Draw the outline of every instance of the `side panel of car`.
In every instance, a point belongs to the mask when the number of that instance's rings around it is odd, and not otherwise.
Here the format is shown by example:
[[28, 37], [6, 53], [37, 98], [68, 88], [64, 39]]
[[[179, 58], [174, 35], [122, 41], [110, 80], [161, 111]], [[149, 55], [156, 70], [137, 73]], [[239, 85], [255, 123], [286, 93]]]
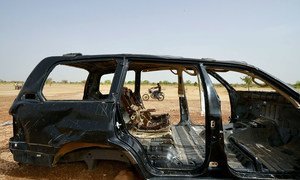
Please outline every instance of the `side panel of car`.
[[[48, 101], [43, 98], [41, 91], [42, 87], [45, 80], [52, 68], [53, 64], [46, 59], [39, 64], [31, 74], [25, 84], [24, 88], [20, 93], [11, 110], [14, 120], [14, 136], [10, 142], [10, 148], [14, 155], [14, 159], [18, 162], [51, 166], [59, 160], [58, 158], [67, 153], [80, 148], [92, 147], [109, 148], [110, 146], [108, 140], [113, 133], [115, 105], [114, 97], [112, 95], [107, 99], [99, 101], [70, 101], [66, 100], [60, 101]], [[119, 84], [115, 79], [113, 85]], [[30, 85], [33, 81], [35, 80], [36, 84]], [[58, 150], [63, 149], [63, 152]]]

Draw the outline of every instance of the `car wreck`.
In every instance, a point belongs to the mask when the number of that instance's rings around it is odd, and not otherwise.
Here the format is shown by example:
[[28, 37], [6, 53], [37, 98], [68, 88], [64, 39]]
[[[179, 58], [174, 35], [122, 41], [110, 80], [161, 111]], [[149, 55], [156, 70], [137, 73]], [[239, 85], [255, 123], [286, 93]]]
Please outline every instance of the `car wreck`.
[[[233, 178], [299, 178], [300, 162], [300, 94], [284, 83], [261, 70], [251, 65], [241, 62], [186, 58], [166, 56], [121, 54], [107, 55], [92, 55], [68, 54], [66, 55], [46, 58], [39, 63], [29, 76], [10, 109], [10, 113], [13, 117], [13, 135], [10, 139], [9, 146], [15, 161], [21, 163], [52, 167], [59, 163], [79, 161], [85, 161], [89, 169], [94, 168], [98, 160], [112, 160], [125, 162], [134, 167], [144, 178], [161, 177], [167, 177], [206, 178], [210, 177]], [[70, 67], [85, 70], [88, 74], [86, 78], [82, 97], [78, 99], [51, 100], [45, 96], [44, 89], [45, 83], [50, 73], [58, 66]], [[173, 87], [177, 100], [165, 106], [178, 106], [178, 116], [174, 116], [163, 109], [158, 110], [156, 106], [148, 108], [142, 98], [143, 92], [141, 90], [143, 73], [155, 73], [163, 72], [169, 72], [177, 81]], [[240, 73], [250, 77], [255, 84], [260, 87], [269, 87], [267, 91], [238, 90], [221, 74], [229, 72]], [[230, 116], [224, 116], [218, 93], [213, 82], [218, 82], [229, 96]], [[198, 108], [192, 108], [189, 99], [189, 94], [185, 78], [193, 78], [197, 81], [193, 84], [198, 90]], [[110, 73], [112, 78], [110, 87], [105, 94], [101, 89], [101, 78]], [[133, 79], [133, 84], [131, 88], [125, 86], [125, 80], [131, 72]], [[198, 113], [197, 117], [191, 111]]]

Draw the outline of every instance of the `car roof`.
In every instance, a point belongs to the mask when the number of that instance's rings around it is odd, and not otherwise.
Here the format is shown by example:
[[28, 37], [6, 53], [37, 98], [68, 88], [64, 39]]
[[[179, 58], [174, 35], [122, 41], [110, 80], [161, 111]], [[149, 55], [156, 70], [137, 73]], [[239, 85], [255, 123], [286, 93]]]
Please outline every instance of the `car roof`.
[[197, 61], [205, 63], [212, 63], [216, 64], [219, 63], [232, 64], [241, 65], [252, 66], [243, 61], [229, 60], [218, 60], [211, 58], [187, 58], [179, 56], [161, 55], [138, 54], [110, 54], [90, 55], [83, 55], [80, 53], [69, 53], [61, 56], [54, 56], [46, 58], [43, 60], [50, 59], [53, 61], [55, 59], [58, 61], [75, 61], [82, 60], [101, 59], [120, 58], [136, 60], [142, 60], [140, 61], [147, 60], [145, 61], [154, 60], [161, 60], [165, 62], [172, 61]]

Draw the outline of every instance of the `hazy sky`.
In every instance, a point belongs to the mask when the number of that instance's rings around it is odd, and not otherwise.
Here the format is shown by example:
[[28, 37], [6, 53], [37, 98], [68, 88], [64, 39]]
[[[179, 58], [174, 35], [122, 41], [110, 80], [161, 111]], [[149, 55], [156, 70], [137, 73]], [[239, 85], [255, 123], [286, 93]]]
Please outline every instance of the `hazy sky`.
[[29, 74], [39, 61], [48, 56], [64, 54], [70, 52], [80, 52], [84, 54], [133, 53], [182, 56], [199, 58], [204, 57], [219, 59], [241, 60], [257, 66], [286, 82], [293, 83], [300, 79], [300, 1], [276, 0], [269, 1], [265, 0], [253, 1], [178, 1], [170, 0], [106, 1], [53, 1], [28, 1], [1, 0], [0, 5], [0, 79], [7, 80], [25, 80]]

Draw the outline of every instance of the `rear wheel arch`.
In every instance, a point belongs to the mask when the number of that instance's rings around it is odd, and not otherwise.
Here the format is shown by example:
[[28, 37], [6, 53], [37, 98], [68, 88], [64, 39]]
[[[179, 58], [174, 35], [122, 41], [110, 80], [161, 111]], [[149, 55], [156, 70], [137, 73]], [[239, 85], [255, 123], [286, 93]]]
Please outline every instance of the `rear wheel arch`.
[[77, 151], [77, 150], [90, 148], [99, 149], [107, 149], [112, 147], [108, 145], [106, 145], [93, 143], [75, 142], [71, 142], [64, 145], [59, 149], [57, 153], [55, 153], [52, 164], [52, 166], [56, 165], [60, 160], [61, 158], [67, 154]]

